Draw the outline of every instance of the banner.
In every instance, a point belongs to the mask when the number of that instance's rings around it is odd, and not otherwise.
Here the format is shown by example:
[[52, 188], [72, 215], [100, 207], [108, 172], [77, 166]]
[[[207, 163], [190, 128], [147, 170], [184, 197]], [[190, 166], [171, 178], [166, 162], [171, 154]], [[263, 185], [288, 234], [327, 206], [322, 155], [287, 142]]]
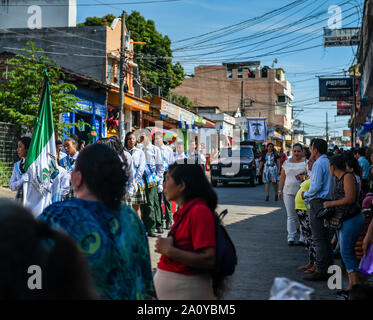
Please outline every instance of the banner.
[[250, 119], [252, 120], [248, 120], [248, 140], [259, 142], [262, 142], [267, 140], [267, 134], [266, 121], [261, 119], [260, 120]]
[[337, 104], [337, 116], [346, 116], [351, 115], [351, 111], [353, 107], [353, 105], [351, 102], [345, 101], [338, 101]]
[[55, 138], [53, 120], [51, 97], [48, 74], [46, 72], [44, 86], [40, 103], [38, 116], [36, 120], [32, 138], [25, 164], [25, 170], [28, 175], [28, 182], [24, 183], [23, 187], [24, 195], [23, 203], [25, 207], [29, 208], [35, 216], [40, 215], [44, 209], [52, 203], [52, 187], [59, 172], [57, 164]]
[[319, 101], [337, 101], [341, 100], [344, 101], [351, 101], [353, 98], [353, 78], [319, 78]]
[[343, 136], [346, 137], [351, 137], [351, 131], [349, 130], [343, 130]]

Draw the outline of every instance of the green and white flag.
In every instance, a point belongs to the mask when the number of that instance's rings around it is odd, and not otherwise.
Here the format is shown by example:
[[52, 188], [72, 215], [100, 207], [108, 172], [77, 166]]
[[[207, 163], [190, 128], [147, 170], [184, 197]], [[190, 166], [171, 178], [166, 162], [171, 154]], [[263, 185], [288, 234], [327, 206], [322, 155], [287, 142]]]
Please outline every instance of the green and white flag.
[[51, 204], [53, 194], [52, 193], [55, 188], [52, 187], [59, 173], [57, 165], [56, 150], [51, 97], [48, 73], [46, 71], [44, 85], [40, 102], [38, 116], [36, 120], [32, 137], [25, 164], [25, 170], [28, 174], [28, 182], [23, 184], [23, 190], [24, 194], [23, 201], [23, 205], [31, 210], [35, 216], [40, 215], [45, 208]]

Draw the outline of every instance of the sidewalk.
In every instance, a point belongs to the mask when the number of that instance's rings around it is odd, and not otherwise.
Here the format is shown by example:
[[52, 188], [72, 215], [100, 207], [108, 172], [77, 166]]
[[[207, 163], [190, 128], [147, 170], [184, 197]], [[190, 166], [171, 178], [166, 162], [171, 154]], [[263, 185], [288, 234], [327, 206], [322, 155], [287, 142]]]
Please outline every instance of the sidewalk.
[[[233, 279], [232, 289], [226, 297], [226, 300], [267, 300], [270, 296], [270, 290], [276, 277], [285, 277], [303, 284], [314, 289], [313, 300], [338, 300], [334, 291], [329, 289], [326, 282], [308, 282], [303, 280], [304, 273], [296, 268], [307, 262], [307, 253], [304, 247], [291, 247], [287, 246], [286, 225], [286, 213], [282, 202], [264, 201], [264, 185], [253, 188], [231, 186], [215, 189], [219, 197], [218, 213], [228, 207], [229, 213], [224, 220], [228, 231], [236, 246], [238, 257], [238, 264]], [[155, 238], [149, 238], [152, 267], [154, 272], [160, 256], [154, 252]], [[336, 259], [335, 264], [341, 264]], [[348, 284], [344, 281], [344, 285]]]
[[14, 198], [16, 194], [16, 193], [11, 191], [10, 189], [2, 187], [0, 187], [0, 198], [5, 198], [14, 199]]

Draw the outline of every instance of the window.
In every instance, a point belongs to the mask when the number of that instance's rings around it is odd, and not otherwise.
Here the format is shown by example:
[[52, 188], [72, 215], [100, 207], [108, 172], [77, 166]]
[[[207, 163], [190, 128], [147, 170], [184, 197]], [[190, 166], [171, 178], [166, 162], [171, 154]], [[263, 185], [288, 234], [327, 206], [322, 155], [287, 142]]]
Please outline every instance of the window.
[[286, 103], [287, 101], [286, 102], [286, 97], [284, 96], [278, 96], [278, 102], [281, 103]]
[[107, 77], [106, 82], [110, 84], [111, 83], [113, 82], [114, 63], [115, 62], [111, 59], [108, 59], [108, 64]]
[[120, 80], [120, 66], [119, 62], [117, 63], [116, 64], [116, 77], [115, 75], [113, 83], [118, 84], [119, 86]]
[[263, 78], [267, 78], [268, 74], [268, 67], [264, 67], [261, 71], [261, 77]]
[[238, 78], [243, 78], [243, 73], [242, 69], [238, 69]]
[[227, 78], [232, 78], [232, 70], [228, 70], [227, 73]]

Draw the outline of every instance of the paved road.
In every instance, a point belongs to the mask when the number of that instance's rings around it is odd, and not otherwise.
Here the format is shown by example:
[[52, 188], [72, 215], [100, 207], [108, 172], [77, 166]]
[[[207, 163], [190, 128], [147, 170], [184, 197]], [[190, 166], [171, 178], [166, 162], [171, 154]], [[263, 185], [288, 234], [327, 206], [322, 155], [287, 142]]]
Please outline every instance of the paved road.
[[[309, 283], [302, 280], [302, 271], [297, 270], [297, 266], [304, 264], [308, 258], [304, 247], [288, 247], [286, 237], [286, 214], [282, 202], [274, 202], [272, 193], [269, 202], [264, 202], [264, 186], [259, 186], [252, 188], [239, 184], [216, 188], [219, 199], [218, 211], [228, 208], [229, 212], [224, 221], [237, 249], [239, 261], [233, 279], [232, 289], [225, 299], [250, 300], [260, 300], [269, 298], [270, 290], [275, 277], [285, 277], [305, 284], [315, 289], [312, 298], [318, 300], [336, 299], [334, 292], [328, 289], [325, 282]], [[151, 253], [152, 267], [155, 269], [160, 256], [154, 252], [155, 238], [149, 238], [149, 245]], [[14, 198], [14, 193], [0, 187], [0, 197]]]
[[[331, 299], [336, 300], [336, 294], [327, 288], [326, 282], [306, 282], [302, 280], [303, 272], [296, 269], [307, 262], [307, 253], [304, 247], [288, 247], [286, 233], [286, 214], [282, 202], [274, 202], [272, 193], [269, 202], [264, 202], [264, 185], [251, 188], [238, 184], [215, 188], [219, 197], [219, 212], [228, 207], [229, 212], [225, 219], [225, 224], [237, 248], [239, 261], [236, 271], [233, 277], [232, 291], [227, 295], [226, 299], [249, 300], [260, 300], [269, 298], [271, 287], [275, 277], [286, 277], [292, 280], [300, 282], [315, 289], [312, 299], [321, 300]], [[154, 238], [149, 238], [153, 269], [160, 258], [154, 251]]]

